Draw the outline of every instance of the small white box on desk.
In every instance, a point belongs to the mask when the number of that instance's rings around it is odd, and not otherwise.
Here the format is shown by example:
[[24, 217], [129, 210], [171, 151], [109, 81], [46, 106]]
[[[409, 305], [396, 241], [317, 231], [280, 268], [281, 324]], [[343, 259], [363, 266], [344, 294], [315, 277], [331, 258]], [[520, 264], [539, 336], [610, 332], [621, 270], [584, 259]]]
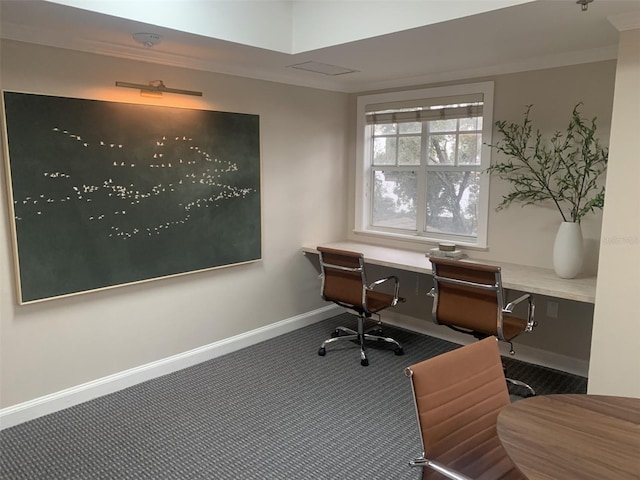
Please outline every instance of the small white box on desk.
[[428, 257], [432, 257], [447, 258], [455, 260], [456, 259], [464, 258], [465, 254], [460, 250], [457, 249], [448, 251], [444, 251], [436, 247], [431, 249], [426, 255]]

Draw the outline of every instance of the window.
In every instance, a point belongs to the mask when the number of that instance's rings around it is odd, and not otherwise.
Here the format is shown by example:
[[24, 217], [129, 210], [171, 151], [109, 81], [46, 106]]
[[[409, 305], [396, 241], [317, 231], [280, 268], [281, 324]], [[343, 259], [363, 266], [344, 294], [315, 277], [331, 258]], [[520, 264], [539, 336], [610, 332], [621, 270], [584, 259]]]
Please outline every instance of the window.
[[491, 142], [493, 82], [474, 84], [362, 96], [358, 98], [358, 137], [357, 150], [358, 160], [356, 194], [356, 231], [384, 236], [414, 239], [420, 241], [453, 241], [457, 244], [486, 247], [486, 234], [489, 176], [481, 172], [490, 165], [490, 149], [485, 144]]

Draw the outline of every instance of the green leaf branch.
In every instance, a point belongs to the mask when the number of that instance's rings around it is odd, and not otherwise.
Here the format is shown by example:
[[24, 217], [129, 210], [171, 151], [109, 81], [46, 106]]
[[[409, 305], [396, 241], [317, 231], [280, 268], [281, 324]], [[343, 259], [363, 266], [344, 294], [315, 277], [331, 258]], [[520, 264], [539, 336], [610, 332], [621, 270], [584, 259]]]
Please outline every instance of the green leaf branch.
[[589, 121], [581, 117], [579, 110], [582, 103], [578, 103], [573, 109], [571, 119], [565, 133], [555, 132], [547, 143], [538, 129], [534, 130], [529, 116], [532, 105], [527, 106], [522, 124], [495, 121], [495, 126], [503, 138], [499, 141], [489, 146], [504, 155], [507, 159], [493, 160], [487, 172], [511, 183], [512, 191], [503, 197], [497, 209], [500, 210], [515, 202], [527, 205], [550, 201], [555, 205], [564, 221], [579, 222], [587, 214], [603, 207], [605, 189], [598, 181], [601, 174], [605, 172], [608, 159], [608, 149], [602, 146], [596, 135], [596, 117]]

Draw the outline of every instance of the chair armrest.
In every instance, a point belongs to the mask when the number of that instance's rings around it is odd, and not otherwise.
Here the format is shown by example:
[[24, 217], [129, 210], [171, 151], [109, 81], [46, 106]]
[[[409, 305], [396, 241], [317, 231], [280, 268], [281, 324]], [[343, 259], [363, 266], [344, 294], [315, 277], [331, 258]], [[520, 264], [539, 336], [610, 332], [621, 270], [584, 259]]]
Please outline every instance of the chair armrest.
[[427, 467], [441, 474], [447, 478], [453, 480], [474, 480], [469, 477], [446, 466], [437, 462], [422, 457], [415, 460], [409, 462], [409, 465], [413, 467]]
[[532, 298], [530, 294], [525, 294], [510, 302], [504, 307], [503, 312], [506, 313], [512, 313], [515, 306], [522, 302], [523, 301], [528, 300], [530, 304], [532, 302]]
[[516, 299], [510, 302], [504, 307], [502, 311], [509, 314], [513, 312], [514, 307], [520, 303], [526, 300], [528, 301], [527, 316], [527, 326], [525, 330], [527, 332], [531, 332], [534, 327], [537, 326], [537, 322], [535, 320], [535, 305], [531, 294], [524, 294]]
[[373, 290], [378, 286], [385, 283], [389, 281], [394, 281], [394, 286], [393, 301], [392, 305], [395, 306], [399, 301], [404, 301], [404, 299], [400, 299], [399, 294], [399, 278], [394, 275], [382, 278], [375, 281], [368, 286], [368, 289]]

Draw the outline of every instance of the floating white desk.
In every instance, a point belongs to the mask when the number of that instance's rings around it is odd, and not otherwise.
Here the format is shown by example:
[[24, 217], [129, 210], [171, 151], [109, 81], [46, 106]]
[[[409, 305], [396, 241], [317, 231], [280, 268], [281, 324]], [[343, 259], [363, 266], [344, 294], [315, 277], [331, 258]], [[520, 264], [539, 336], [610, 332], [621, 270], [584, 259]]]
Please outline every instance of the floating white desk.
[[[560, 278], [550, 269], [491, 261], [483, 261], [483, 263], [491, 263], [501, 266], [503, 283], [505, 288], [536, 294], [588, 303], [595, 304], [596, 276], [567, 279]], [[354, 251], [364, 254], [366, 263], [431, 275], [431, 264], [424, 253], [351, 241], [342, 241], [320, 244], [326, 247]], [[316, 246], [302, 246], [302, 252], [317, 254]]]

